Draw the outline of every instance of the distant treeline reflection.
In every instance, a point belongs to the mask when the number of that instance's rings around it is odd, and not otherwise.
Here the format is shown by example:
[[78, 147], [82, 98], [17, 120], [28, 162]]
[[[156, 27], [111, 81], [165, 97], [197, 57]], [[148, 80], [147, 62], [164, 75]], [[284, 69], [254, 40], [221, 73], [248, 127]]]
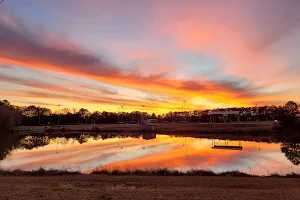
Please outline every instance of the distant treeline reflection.
[[129, 137], [134, 138], [139, 138], [143, 136], [137, 134], [133, 135], [121, 135], [99, 134], [86, 134], [82, 133], [84, 134], [69, 134], [62, 137], [61, 136], [53, 135], [42, 136], [34, 135], [29, 135], [25, 136], [19, 135], [4, 135], [0, 137], [0, 160], [2, 160], [6, 158], [6, 157], [12, 150], [17, 149], [23, 149], [30, 150], [36, 148], [45, 146], [49, 144], [50, 144], [51, 140], [61, 139], [60, 140], [60, 141], [64, 140], [67, 141], [71, 139], [75, 140], [76, 141], [81, 144], [85, 143], [91, 138], [95, 140], [99, 140], [100, 139], [105, 140], [111, 138], [125, 138]]
[[[35, 148], [42, 147], [50, 144], [51, 141], [56, 140], [62, 145], [67, 144], [70, 139], [74, 140], [81, 144], [85, 143], [91, 138], [95, 140], [99, 140], [100, 139], [105, 140], [111, 138], [126, 138], [130, 137], [139, 139], [140, 138], [144, 138], [143, 134], [112, 135], [110, 134], [89, 134], [83, 133], [79, 134], [69, 134], [62, 137], [57, 135], [37, 136], [39, 135], [29, 135], [25, 136], [17, 135], [4, 136], [0, 137], [0, 160], [4, 160], [13, 150], [18, 149], [22, 149], [31, 150]], [[282, 153], [284, 153], [285, 157], [289, 160], [295, 165], [300, 165], [300, 143], [284, 142], [280, 144], [280, 149]], [[263, 141], [266, 143], [273, 143], [270, 141]], [[178, 137], [176, 136], [170, 136], [173, 137]]]

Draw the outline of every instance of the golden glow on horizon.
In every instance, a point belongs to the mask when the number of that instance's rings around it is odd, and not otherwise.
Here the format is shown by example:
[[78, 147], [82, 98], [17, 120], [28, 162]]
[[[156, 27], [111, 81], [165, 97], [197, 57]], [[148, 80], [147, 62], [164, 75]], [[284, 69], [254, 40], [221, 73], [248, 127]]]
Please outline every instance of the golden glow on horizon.
[[[283, 104], [290, 100], [296, 101], [300, 100], [298, 73], [294, 46], [295, 40], [298, 15], [296, 9], [291, 12], [298, 5], [293, 2], [284, 4], [279, 3], [269, 4], [264, 2], [256, 3], [241, 3], [230, 0], [230, 6], [217, 2], [175, 2], [170, 10], [166, 2], [152, 2], [153, 7], [146, 13], [151, 17], [139, 17], [140, 12], [129, 12], [141, 21], [141, 27], [121, 20], [122, 30], [114, 34], [102, 34], [103, 29], [99, 29], [94, 25], [104, 23], [96, 13], [91, 14], [89, 10], [100, 5], [99, 2], [89, 2], [82, 11], [91, 24], [87, 25], [77, 18], [77, 12], [70, 9], [70, 16], [78, 23], [64, 26], [60, 23], [66, 23], [64, 15], [59, 15], [61, 19], [53, 18], [53, 22], [56, 26], [39, 28], [36, 21], [30, 22], [18, 17], [18, 13], [9, 12], [4, 9], [0, 14], [0, 25], [3, 30], [3, 41], [7, 47], [0, 54], [0, 62], [10, 65], [17, 65], [29, 74], [26, 80], [13, 81], [13, 78], [0, 81], [10, 84], [8, 88], [1, 88], [0, 98], [8, 100], [17, 105], [29, 105], [25, 102], [36, 102], [55, 111], [55, 104], [61, 104], [70, 109], [84, 107], [92, 111], [116, 111], [122, 105], [128, 112], [140, 109], [141, 105], [145, 105], [147, 112], [160, 114], [174, 110], [182, 110], [183, 101], [188, 101], [187, 110], [233, 107], [245, 107], [259, 105]], [[91, 86], [93, 81], [126, 91], [124, 88], [128, 88], [132, 91], [125, 95], [89, 91], [82, 88], [60, 85], [59, 81], [50, 85], [31, 82], [30, 72], [37, 70], [46, 79], [49, 74], [72, 77], [78, 80], [89, 80]], [[125, 40], [125, 33], [132, 33], [136, 37]], [[287, 14], [292, 18], [284, 19], [290, 23], [282, 23], [281, 19]], [[271, 8], [266, 12], [261, 10], [259, 4]], [[98, 54], [99, 49], [104, 50], [109, 56]], [[112, 7], [116, 10], [128, 8], [120, 3], [120, 8]], [[29, 89], [14, 90], [18, 86], [24, 86]], [[119, 17], [118, 12], [114, 12], [112, 18]], [[56, 33], [65, 33], [65, 38], [55, 34]], [[144, 4], [133, 3], [138, 8]], [[57, 12], [63, 12], [58, 7]], [[2, 71], [11, 71], [8, 68]], [[139, 93], [145, 93], [144, 97]]]

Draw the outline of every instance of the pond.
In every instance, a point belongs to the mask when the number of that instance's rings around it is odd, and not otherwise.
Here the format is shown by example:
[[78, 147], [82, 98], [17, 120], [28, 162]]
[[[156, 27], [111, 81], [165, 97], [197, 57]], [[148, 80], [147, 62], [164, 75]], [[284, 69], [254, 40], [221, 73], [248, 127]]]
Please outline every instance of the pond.
[[300, 170], [300, 144], [290, 143], [278, 143], [247, 141], [239, 141], [186, 137], [181, 137], [166, 135], [158, 135], [149, 133], [145, 134], [128, 136], [98, 135], [78, 134], [74, 136], [63, 137], [49, 136], [13, 136], [1, 138], [0, 143], [0, 168], [8, 170], [14, 169], [31, 170], [37, 169], [41, 167], [45, 169], [60, 169], [72, 171], [79, 171], [85, 173], [90, 173], [97, 168], [104, 169], [114, 169], [125, 170], [130, 169], [163, 168], [176, 169], [182, 171], [186, 171], [190, 169], [203, 169], [211, 170], [215, 172], [221, 172], [237, 170], [256, 175], [269, 175], [273, 173], [285, 174], [294, 172], [299, 174]]

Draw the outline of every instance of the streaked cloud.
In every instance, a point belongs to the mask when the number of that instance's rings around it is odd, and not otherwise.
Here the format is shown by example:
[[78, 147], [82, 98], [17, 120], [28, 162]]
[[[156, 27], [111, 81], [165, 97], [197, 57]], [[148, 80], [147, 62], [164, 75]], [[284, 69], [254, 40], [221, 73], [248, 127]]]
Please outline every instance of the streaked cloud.
[[[103, 140], [99, 137], [96, 139], [86, 138], [86, 143], [80, 144], [76, 139], [70, 138], [61, 138], [51, 139], [47, 145], [34, 148], [30, 150], [18, 148], [9, 154], [1, 163], [4, 169], [17, 168], [21, 168], [27, 170], [33, 170], [41, 167], [46, 168], [59, 169], [67, 167], [70, 170], [77, 170], [87, 173], [91, 173], [95, 168], [112, 170], [115, 169], [125, 170], [132, 169], [156, 169], [160, 167], [185, 171], [189, 169], [209, 169], [218, 172], [237, 170], [246, 172], [261, 175], [265, 174], [270, 170], [268, 166], [272, 165], [273, 170], [280, 170], [284, 173], [290, 173], [290, 166], [299, 171], [299, 167], [295, 166], [285, 158], [284, 154], [280, 150], [280, 144], [261, 143], [242, 141], [243, 151], [238, 151], [215, 149], [211, 149], [211, 140], [202, 138], [176, 137], [172, 137], [164, 135], [156, 135], [156, 138], [151, 140], [144, 140], [141, 138], [112, 138]], [[229, 141], [229, 145], [238, 145], [239, 141]], [[21, 143], [26, 144], [31, 138], [24, 138]], [[224, 143], [224, 141], [215, 140], [216, 144]], [[282, 168], [283, 165], [289, 167]]]
[[[43, 78], [48, 79], [46, 74], [55, 73], [60, 77], [57, 84], [40, 81], [1, 76], [1, 81], [51, 92], [58, 91], [65, 94], [48, 97], [77, 101], [74, 95], [85, 96], [82, 101], [91, 102], [87, 99], [101, 98], [100, 104], [106, 102], [112, 105], [121, 103], [118, 99], [125, 87], [135, 92], [127, 95], [132, 97], [132, 104], [127, 97], [128, 105], [136, 104], [137, 93], [154, 94], [155, 98], [165, 96], [157, 100], [164, 107], [177, 107], [184, 100], [194, 101], [192, 107], [247, 106], [257, 102], [277, 103], [289, 100], [300, 100], [298, 70], [300, 61], [297, 57], [299, 51], [291, 44], [299, 42], [300, 38], [297, 34], [300, 30], [299, 2], [290, 0], [283, 2], [279, 0], [253, 1], [197, 1], [181, 2], [157, 1], [135, 2], [105, 1], [101, 2], [89, 1], [84, 4], [67, 0], [62, 4], [40, 2], [32, 6], [51, 6], [56, 8], [59, 19], [50, 12], [45, 13], [53, 17], [52, 24], [45, 23], [45, 27], [40, 27], [41, 21], [27, 16], [26, 9], [18, 17], [14, 10], [18, 5], [8, 7], [10, 11], [0, 10], [0, 59], [2, 63], [44, 72]], [[106, 88], [88, 84], [78, 84], [75, 89], [59, 84], [64, 75], [87, 79], [110, 85]], [[156, 101], [142, 98], [137, 102], [144, 101], [150, 105], [154, 105]], [[9, 65], [3, 65], [2, 70], [11, 71]], [[145, 13], [138, 9], [149, 8]], [[282, 95], [284, 88], [289, 88]], [[79, 11], [81, 17], [76, 16]], [[69, 13], [64, 14], [63, 10]]]

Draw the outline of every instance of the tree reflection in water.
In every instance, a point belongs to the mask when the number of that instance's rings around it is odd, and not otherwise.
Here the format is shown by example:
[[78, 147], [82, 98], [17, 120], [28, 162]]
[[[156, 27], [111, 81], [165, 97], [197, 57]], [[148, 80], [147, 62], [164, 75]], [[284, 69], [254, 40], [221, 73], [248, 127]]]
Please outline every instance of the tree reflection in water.
[[16, 136], [4, 136], [0, 137], [0, 160], [2, 160], [6, 158], [10, 153], [13, 149], [17, 148], [18, 145], [20, 141], [20, 137]]
[[287, 159], [291, 161], [294, 165], [299, 165], [300, 163], [300, 143], [282, 143], [281, 145], [281, 149], [282, 153], [284, 153]]
[[47, 136], [42, 137], [32, 136], [26, 136], [25, 138], [21, 140], [19, 146], [18, 144], [18, 148], [30, 150], [34, 148], [40, 147], [41, 146], [45, 146], [49, 144], [50, 142], [50, 138]]
[[4, 136], [0, 137], [0, 160], [2, 160], [6, 158], [14, 149], [22, 149], [31, 150], [31, 149], [47, 145], [49, 144], [51, 139], [49, 137], [45, 136], [41, 137], [33, 136], [15, 136], [11, 135], [13, 136]]
[[111, 138], [116, 138], [114, 137], [123, 138], [130, 137], [135, 138], [139, 138], [142, 136], [140, 135], [120, 135], [98, 134], [95, 135], [91, 134], [87, 134], [81, 133], [83, 134], [72, 134], [66, 135], [63, 137], [58, 137], [57, 135], [41, 136], [31, 136], [33, 135], [21, 136], [16, 135], [2, 136], [0, 138], [0, 160], [4, 160], [14, 149], [23, 149], [30, 150], [34, 148], [42, 147], [47, 145], [50, 144], [51, 140], [57, 143], [58, 144], [65, 145], [67, 144], [69, 139], [74, 139], [72, 140], [76, 141], [81, 144], [87, 143], [89, 139], [92, 138], [96, 140], [101, 138], [101, 139], [105, 140]]

